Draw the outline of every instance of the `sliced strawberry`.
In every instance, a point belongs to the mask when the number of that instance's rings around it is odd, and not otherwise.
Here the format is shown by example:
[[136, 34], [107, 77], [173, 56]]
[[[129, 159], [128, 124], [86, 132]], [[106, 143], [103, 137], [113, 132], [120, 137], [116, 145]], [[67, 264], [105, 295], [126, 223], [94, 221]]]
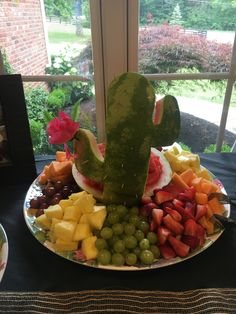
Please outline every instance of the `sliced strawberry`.
[[167, 214], [167, 215], [163, 217], [163, 222], [166, 227], [175, 234], [178, 235], [183, 233], [184, 229], [183, 225], [181, 224], [177, 221], [169, 214]]
[[155, 232], [157, 229], [157, 224], [156, 223], [152, 218], [149, 224], [149, 230], [153, 232]]
[[191, 246], [189, 247], [193, 250], [197, 248], [200, 244], [200, 239], [196, 236], [186, 235], [182, 235], [181, 240], [181, 241], [189, 246]]
[[155, 202], [151, 202], [149, 203], [144, 205], [139, 208], [139, 214], [145, 217], [147, 217], [151, 215], [152, 211], [152, 209], [157, 207], [157, 204], [153, 203]]
[[168, 259], [166, 260], [176, 257], [176, 253], [175, 252], [172, 248], [171, 246], [164, 244], [166, 245], [161, 245], [159, 246], [160, 252], [163, 258]]
[[164, 227], [158, 227], [157, 232], [157, 240], [159, 245], [163, 245], [167, 240], [168, 237], [171, 233], [171, 231]]
[[152, 215], [154, 222], [158, 225], [156, 226], [160, 226], [162, 222], [163, 216], [163, 211], [162, 209], [154, 208], [152, 211]]
[[171, 193], [174, 197], [175, 199], [179, 194], [179, 193], [183, 192], [183, 188], [180, 187], [173, 183], [169, 183], [168, 185], [162, 188], [162, 190], [166, 191]]
[[172, 216], [172, 219], [173, 217], [176, 221], [180, 222], [182, 219], [182, 217], [180, 213], [174, 209], [173, 208], [165, 207], [164, 211]]
[[174, 250], [177, 256], [181, 257], [185, 257], [189, 254], [190, 248], [190, 246], [184, 243], [171, 235], [168, 237], [168, 241]]
[[181, 201], [176, 198], [174, 200], [173, 198], [173, 202], [172, 200], [174, 206], [176, 207], [174, 208], [182, 207], [183, 209], [184, 205], [184, 202]]
[[190, 188], [184, 190], [183, 192], [179, 193], [178, 199], [181, 200], [186, 201], [190, 201], [194, 200], [196, 191], [194, 187], [193, 186], [189, 187]]
[[161, 204], [163, 203], [174, 199], [174, 197], [171, 193], [166, 191], [161, 190], [157, 192], [156, 192], [154, 196], [154, 199], [157, 204]]
[[191, 201], [188, 201], [185, 203], [185, 207], [186, 211], [190, 213], [193, 217], [195, 216], [196, 208], [196, 203], [194, 199], [193, 201], [189, 202]]
[[204, 245], [206, 236], [206, 232], [204, 228], [199, 224], [197, 224], [197, 232], [196, 234], [199, 239], [200, 243], [199, 244], [200, 246]]
[[198, 228], [198, 224], [194, 221], [196, 220], [190, 219], [189, 219], [185, 221], [184, 226], [184, 235], [197, 236]]
[[178, 205], [179, 206], [175, 206], [175, 209], [181, 214], [183, 222], [189, 219], [195, 219], [193, 215], [186, 209]]
[[196, 207], [196, 210], [195, 219], [198, 220], [202, 217], [207, 213], [207, 207], [204, 205], [200, 205], [199, 203]]
[[166, 207], [168, 207], [174, 209], [174, 205], [171, 201], [167, 201], [167, 202], [162, 203], [161, 207], [162, 207], [164, 211]]
[[141, 202], [144, 206], [145, 205], [149, 203], [152, 203], [153, 202], [151, 197], [149, 196], [143, 196], [141, 200]]

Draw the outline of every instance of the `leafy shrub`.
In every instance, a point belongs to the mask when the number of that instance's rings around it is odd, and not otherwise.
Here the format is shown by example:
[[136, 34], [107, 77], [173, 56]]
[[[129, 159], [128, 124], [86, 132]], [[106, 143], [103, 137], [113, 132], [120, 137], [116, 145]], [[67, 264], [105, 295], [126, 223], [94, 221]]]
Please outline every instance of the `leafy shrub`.
[[48, 92], [44, 90], [44, 89], [40, 87], [41, 88], [35, 88], [29, 89], [25, 91], [25, 97], [27, 109], [29, 120], [37, 119], [37, 121], [43, 122], [44, 120], [44, 111], [46, 110], [46, 106], [48, 94]]
[[[216, 144], [211, 144], [204, 149], [204, 153], [212, 153], [216, 151]], [[225, 144], [223, 144], [221, 150], [221, 152], [229, 152], [231, 151], [231, 147], [229, 145]]]
[[3, 64], [4, 69], [6, 74], [14, 74], [15, 71], [14, 70], [9, 61], [6, 53], [4, 49], [0, 48], [1, 52], [2, 52]]
[[181, 68], [195, 68], [200, 71], [213, 72], [220, 72], [229, 70], [231, 50], [231, 46], [228, 44], [221, 44], [208, 40], [200, 35], [194, 34], [185, 34], [184, 29], [179, 26], [163, 25], [147, 27], [140, 30], [139, 47], [139, 63], [140, 71], [144, 73], [174, 73]]
[[66, 98], [65, 94], [63, 90], [59, 88], [55, 89], [48, 95], [47, 100], [47, 105], [48, 109], [56, 113], [57, 112], [65, 106], [65, 102]]

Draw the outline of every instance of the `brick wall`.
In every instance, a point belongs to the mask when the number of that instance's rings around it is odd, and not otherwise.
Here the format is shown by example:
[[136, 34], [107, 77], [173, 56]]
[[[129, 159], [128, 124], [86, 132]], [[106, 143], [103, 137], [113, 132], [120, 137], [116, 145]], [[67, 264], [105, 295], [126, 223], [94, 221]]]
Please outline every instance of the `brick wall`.
[[23, 75], [39, 75], [45, 74], [45, 67], [48, 62], [48, 59], [44, 34], [42, 15], [40, 3], [40, 0], [0, 0], [0, 48], [3, 48], [7, 55], [9, 62], [13, 68], [15, 73], [19, 73]]

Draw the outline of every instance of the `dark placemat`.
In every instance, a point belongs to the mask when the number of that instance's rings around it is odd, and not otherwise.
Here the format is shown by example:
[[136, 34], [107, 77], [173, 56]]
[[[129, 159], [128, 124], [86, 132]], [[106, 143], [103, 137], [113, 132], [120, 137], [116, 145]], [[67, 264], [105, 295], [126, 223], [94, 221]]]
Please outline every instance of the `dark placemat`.
[[182, 292], [144, 291], [118, 290], [91, 290], [76, 292], [49, 293], [43, 292], [0, 292], [0, 313], [16, 313], [20, 312], [27, 313], [113, 313], [128, 313], [132, 314], [141, 313], [172, 313], [177, 314], [192, 313], [190, 314], [201, 313], [236, 313], [236, 289], [199, 289]]

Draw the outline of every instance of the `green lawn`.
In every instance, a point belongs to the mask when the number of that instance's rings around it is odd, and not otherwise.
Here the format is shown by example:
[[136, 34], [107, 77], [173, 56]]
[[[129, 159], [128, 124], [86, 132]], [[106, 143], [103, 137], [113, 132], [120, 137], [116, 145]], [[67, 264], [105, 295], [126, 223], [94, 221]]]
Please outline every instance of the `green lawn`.
[[69, 44], [70, 42], [71, 44], [78, 43], [83, 44], [89, 41], [90, 39], [90, 35], [84, 34], [83, 35], [78, 37], [76, 34], [64, 32], [50, 32], [48, 33], [49, 41], [50, 43], [54, 44], [65, 43], [65, 42]]

